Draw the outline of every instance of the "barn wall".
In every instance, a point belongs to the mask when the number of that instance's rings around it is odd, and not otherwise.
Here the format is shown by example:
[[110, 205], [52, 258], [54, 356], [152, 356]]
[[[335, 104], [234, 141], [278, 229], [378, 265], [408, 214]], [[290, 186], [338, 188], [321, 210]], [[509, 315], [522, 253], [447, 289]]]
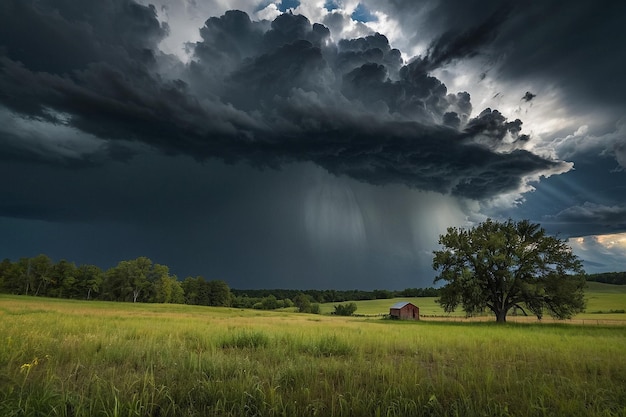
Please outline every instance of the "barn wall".
[[390, 316], [405, 320], [420, 320], [419, 313], [419, 307], [415, 306], [409, 303], [400, 309], [394, 308], [390, 309]]
[[400, 317], [401, 319], [414, 320], [419, 320], [419, 310], [416, 306], [408, 305], [406, 306], [400, 310]]

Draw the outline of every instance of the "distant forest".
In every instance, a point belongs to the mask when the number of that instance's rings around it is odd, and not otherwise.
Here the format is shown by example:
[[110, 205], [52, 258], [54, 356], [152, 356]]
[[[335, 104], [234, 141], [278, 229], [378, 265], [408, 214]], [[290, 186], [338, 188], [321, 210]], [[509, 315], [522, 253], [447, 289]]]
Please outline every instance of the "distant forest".
[[607, 273], [603, 273], [591, 274], [587, 275], [587, 281], [591, 281], [610, 284], [619, 285], [626, 285], [626, 272], [611, 272]]
[[301, 312], [319, 313], [319, 303], [379, 299], [386, 299], [396, 297], [438, 297], [439, 290], [432, 288], [410, 288], [400, 291], [378, 290], [371, 291], [355, 290], [286, 290], [282, 289], [264, 290], [240, 290], [232, 289], [222, 280], [206, 280], [203, 276], [187, 277], [181, 281], [174, 275], [170, 275], [168, 266], [153, 263], [148, 257], [142, 257], [132, 260], [121, 261], [114, 267], [104, 270], [94, 265], [80, 265], [64, 260], [55, 263], [46, 255], [42, 254], [32, 258], [22, 258], [15, 262], [5, 258], [0, 264], [0, 293], [71, 299], [81, 299], [126, 302], [169, 303], [263, 309], [268, 310], [287, 307], [297, 307]]

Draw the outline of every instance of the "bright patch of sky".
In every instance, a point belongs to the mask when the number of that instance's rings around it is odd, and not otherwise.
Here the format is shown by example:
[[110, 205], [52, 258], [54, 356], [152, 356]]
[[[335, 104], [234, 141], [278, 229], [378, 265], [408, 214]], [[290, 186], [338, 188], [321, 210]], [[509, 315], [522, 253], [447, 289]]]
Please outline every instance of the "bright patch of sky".
[[581, 237], [569, 239], [568, 243], [572, 248], [573, 252], [584, 262], [586, 271], [589, 273], [608, 271], [623, 271], [626, 267], [626, 233], [620, 233], [618, 234], [613, 234], [590, 236]]
[[278, 8], [281, 12], [285, 12], [291, 9], [295, 9], [296, 8], [300, 5], [300, 1], [298, 0], [282, 0], [278, 6]]
[[351, 17], [353, 20], [365, 23], [377, 21], [376, 15], [374, 14], [361, 3], [359, 3], [356, 8], [351, 15]]
[[340, 8], [336, 1], [331, 0], [327, 0], [324, 4], [324, 8], [329, 12]]

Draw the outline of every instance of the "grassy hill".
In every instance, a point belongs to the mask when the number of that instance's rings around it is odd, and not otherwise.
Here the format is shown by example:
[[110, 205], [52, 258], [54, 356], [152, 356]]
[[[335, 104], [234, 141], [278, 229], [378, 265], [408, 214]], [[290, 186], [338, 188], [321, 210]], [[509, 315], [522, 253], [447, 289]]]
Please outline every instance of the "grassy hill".
[[626, 320], [626, 285], [616, 285], [593, 282], [588, 282], [587, 295], [587, 307], [586, 312], [580, 316], [595, 318], [601, 315], [603, 319], [610, 317], [616, 319], [621, 319]]

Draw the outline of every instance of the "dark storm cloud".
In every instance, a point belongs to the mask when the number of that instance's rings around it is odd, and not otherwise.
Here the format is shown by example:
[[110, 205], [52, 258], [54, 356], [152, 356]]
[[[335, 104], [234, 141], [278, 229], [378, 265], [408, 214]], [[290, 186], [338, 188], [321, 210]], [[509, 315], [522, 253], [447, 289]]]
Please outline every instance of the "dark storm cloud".
[[573, 206], [563, 210], [554, 216], [549, 216], [547, 220], [565, 223], [569, 223], [582, 228], [588, 225], [601, 225], [604, 229], [604, 233], [623, 232], [626, 228], [626, 205], [621, 205], [609, 206], [588, 202], [578, 206]]
[[190, 46], [198, 60], [213, 70], [230, 71], [238, 65], [243, 58], [254, 56], [261, 47], [263, 35], [268, 29], [266, 22], [252, 22], [246, 13], [239, 11], [227, 11], [222, 17], [210, 17], [200, 31], [202, 41]]
[[468, 119], [472, 108], [468, 93], [449, 94], [444, 84], [426, 71], [455, 58], [473, 54], [476, 46], [492, 39], [494, 32], [486, 26], [503, 18], [500, 11], [488, 18], [485, 23], [455, 36], [444, 36], [431, 49], [427, 57], [401, 67], [400, 51], [391, 47], [387, 38], [379, 34], [331, 44], [329, 29], [300, 15], [282, 14], [272, 22], [252, 22], [244, 12], [229, 12], [218, 18], [209, 18], [199, 32], [203, 40], [187, 46], [193, 51], [193, 60], [188, 66], [158, 51], [157, 44], [166, 34], [168, 28], [158, 23], [155, 8], [138, 5], [129, 0], [86, 1], [75, 7], [73, 2], [8, 0], [0, 8], [0, 88], [2, 105], [23, 117], [58, 125], [56, 114], [63, 114], [63, 122], [70, 128], [108, 141], [121, 139], [154, 147], [168, 153], [182, 153], [201, 159], [214, 157], [229, 161], [245, 160], [259, 166], [279, 167], [288, 162], [313, 162], [338, 175], [345, 175], [374, 184], [397, 183], [420, 189], [479, 199], [517, 190], [527, 176], [566, 171], [570, 166], [501, 143], [506, 134], [521, 142], [530, 139], [521, 133], [521, 120], [509, 121], [495, 110], [481, 113], [476, 119]]
[[418, 58], [417, 60], [424, 71], [430, 71], [458, 59], [469, 58], [473, 57], [479, 54], [481, 50], [494, 41], [500, 30], [500, 26], [507, 20], [512, 9], [510, 5], [505, 2], [484, 20], [476, 24], [476, 26], [470, 27], [463, 31], [453, 30], [446, 31], [437, 38], [432, 41], [425, 56]]
[[481, 136], [489, 138], [496, 144], [501, 143], [508, 135], [512, 140], [514, 144], [520, 142], [522, 143], [530, 140], [529, 135], [520, 135], [522, 122], [519, 118], [509, 122], [499, 111], [488, 108], [480, 113], [476, 118], [470, 120], [465, 130], [470, 136]]
[[392, 78], [397, 79], [397, 73], [402, 64], [401, 52], [395, 48], [391, 48], [387, 37], [376, 32], [375, 34], [355, 39], [342, 39], [337, 43], [338, 53], [335, 63], [339, 72], [345, 73], [362, 65], [374, 63], [384, 65]]
[[626, 14], [626, 3], [618, 1], [591, 2], [584, 0], [569, 1], [566, 6], [559, 0], [548, 0], [536, 2], [523, 2], [492, 0], [433, 0], [422, 2], [407, 0], [381, 2], [367, 1], [398, 20], [405, 34], [414, 38], [411, 43], [428, 42], [428, 52], [423, 59], [427, 62], [441, 63], [463, 57], [477, 56], [483, 59], [484, 75], [506, 82], [531, 80], [539, 87], [556, 86], [566, 91], [567, 107], [581, 113], [602, 108], [605, 112], [619, 116], [623, 115], [626, 105], [622, 95], [626, 88], [626, 50], [623, 46], [623, 21]]
[[566, 237], [595, 235], [609, 233], [626, 233], [626, 222], [623, 215], [626, 204], [626, 187], [624, 181], [623, 172], [615, 171], [615, 163], [610, 154], [595, 152], [597, 153], [586, 152], [581, 155], [574, 155], [575, 169], [564, 175], [556, 175], [542, 180], [533, 192], [524, 195], [524, 203], [513, 209], [503, 209], [498, 215], [504, 218], [514, 215], [519, 218], [526, 218], [539, 223], [550, 233], [559, 234]]
[[156, 11], [153, 6], [148, 7], [142, 6], [130, 0], [119, 0], [106, 2], [90, 0], [76, 2], [69, 0], [47, 1], [35, 1], [7, 0], [0, 3], [0, 37], [7, 56], [34, 71], [62, 74], [84, 69], [92, 62], [109, 62], [119, 66], [130, 60], [144, 61], [151, 59], [151, 54], [157, 44], [167, 33], [167, 28], [156, 20]]

